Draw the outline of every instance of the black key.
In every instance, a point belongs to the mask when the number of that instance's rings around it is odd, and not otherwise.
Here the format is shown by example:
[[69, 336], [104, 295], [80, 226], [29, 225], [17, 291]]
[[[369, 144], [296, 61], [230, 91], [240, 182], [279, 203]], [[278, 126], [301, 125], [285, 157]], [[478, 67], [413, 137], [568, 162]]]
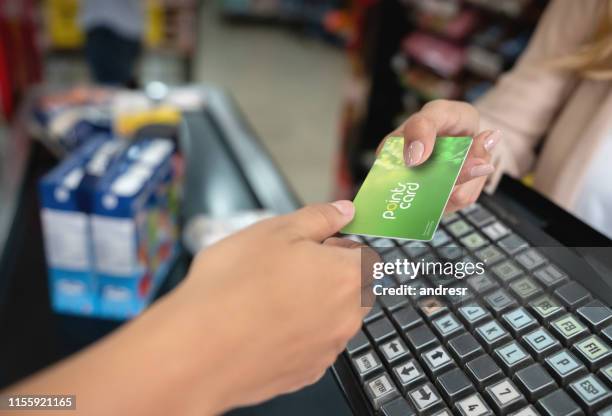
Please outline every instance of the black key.
[[609, 345], [596, 335], [592, 335], [574, 344], [572, 350], [587, 366], [593, 373], [612, 360], [612, 351]]
[[384, 295], [378, 297], [378, 300], [384, 308], [390, 311], [394, 311], [402, 307], [410, 304], [409, 298], [405, 296], [397, 295]]
[[510, 231], [507, 227], [498, 221], [496, 221], [482, 228], [482, 232], [491, 240], [496, 241], [508, 235]]
[[590, 414], [610, 403], [612, 399], [612, 393], [604, 383], [592, 374], [590, 374], [570, 384], [568, 389], [570, 394], [582, 407], [586, 412]]
[[425, 325], [422, 325], [405, 332], [405, 334], [408, 341], [411, 347], [415, 352], [419, 353], [432, 348], [436, 346], [439, 342], [431, 330]]
[[526, 248], [530, 246], [528, 243], [516, 234], [511, 234], [498, 241], [498, 245], [509, 255], [513, 255]]
[[490, 403], [495, 411], [497, 415], [504, 415], [523, 406], [527, 405], [527, 401], [518, 389], [512, 382], [510, 379], [506, 378], [486, 387], [485, 392], [485, 397], [488, 397]]
[[460, 318], [468, 327], [472, 330], [478, 325], [487, 321], [491, 319], [492, 317], [489, 311], [479, 304], [474, 302], [460, 306], [457, 311]]
[[550, 331], [566, 346], [571, 346], [577, 341], [589, 335], [589, 332], [586, 326], [579, 321], [573, 314], [567, 314], [550, 322]]
[[467, 217], [472, 224], [479, 228], [488, 223], [493, 221], [497, 218], [487, 210], [481, 207], [478, 208], [472, 211]]
[[366, 330], [370, 335], [374, 342], [378, 343], [397, 334], [392, 324], [388, 318], [384, 317], [377, 320], [371, 322], [366, 325]]
[[482, 355], [470, 361], [466, 364], [466, 372], [471, 378], [479, 390], [481, 390], [487, 385], [494, 381], [503, 377], [503, 372], [491, 357], [487, 355]]
[[498, 317], [505, 312], [519, 305], [514, 298], [504, 289], [499, 289], [494, 292], [486, 296], [485, 297], [485, 302], [488, 308]]
[[568, 275], [562, 271], [557, 267], [551, 264], [549, 264], [533, 272], [533, 274], [538, 281], [546, 288], [554, 288], [568, 281]]
[[382, 357], [387, 363], [392, 364], [404, 359], [408, 358], [410, 355], [408, 349], [400, 338], [396, 337], [379, 345], [379, 351]]
[[565, 313], [565, 310], [561, 304], [552, 297], [548, 295], [542, 296], [529, 303], [529, 309], [534, 315], [542, 324], [546, 324], [552, 320], [555, 319]]
[[535, 363], [516, 372], [513, 378], [514, 381], [524, 393], [530, 402], [533, 402], [554, 391], [558, 387], [555, 381], [540, 363]]
[[512, 281], [509, 285], [510, 290], [520, 303], [525, 304], [536, 296], [541, 293], [542, 289], [532, 278], [526, 276]]
[[416, 327], [424, 322], [421, 316], [411, 307], [404, 307], [392, 313], [392, 319], [399, 328], [403, 331], [412, 328]]
[[612, 323], [612, 310], [607, 306], [598, 300], [594, 300], [577, 309], [576, 313], [589, 327], [593, 331], [597, 331]]
[[583, 363], [570, 352], [566, 349], [564, 349], [551, 355], [545, 359], [545, 364], [552, 375], [561, 386], [565, 387], [572, 381], [588, 373], [587, 369]]
[[599, 370], [598, 373], [599, 376], [603, 381], [607, 383], [608, 387], [612, 387], [612, 364], [609, 364]]
[[519, 307], [502, 315], [502, 321], [509, 330], [512, 335], [516, 338], [537, 327], [539, 322], [523, 307]]
[[533, 359], [517, 341], [514, 340], [509, 343], [502, 346], [494, 350], [493, 356], [507, 374], [511, 375], [520, 369], [525, 367], [533, 363]]
[[413, 359], [393, 367], [393, 375], [403, 394], [406, 394], [411, 389], [427, 380], [425, 373], [416, 360]]
[[399, 393], [388, 374], [384, 373], [365, 383], [365, 387], [366, 393], [373, 407], [377, 410], [379, 410], [383, 404], [391, 401], [399, 396]]
[[376, 373], [382, 369], [382, 363], [374, 351], [369, 351], [352, 359], [353, 365], [356, 371], [358, 376], [363, 380]]
[[573, 311], [579, 307], [587, 303], [592, 299], [591, 295], [583, 286], [576, 282], [572, 281], [561, 286], [554, 291], [555, 295], [559, 298], [562, 304], [570, 310]]
[[475, 330], [475, 336], [485, 348], [489, 352], [498, 347], [510, 341], [511, 338], [508, 332], [496, 321], [492, 320], [484, 324], [477, 326]]
[[460, 365], [464, 365], [468, 361], [484, 353], [484, 349], [482, 347], [471, 334], [466, 332], [452, 339], [448, 343], [448, 347], [451, 353], [459, 363]]
[[452, 368], [456, 365], [450, 355], [443, 346], [438, 346], [421, 354], [422, 355], [422, 360], [425, 365], [425, 368], [431, 378], [435, 377]]
[[349, 355], [353, 355], [366, 349], [370, 347], [370, 344], [368, 339], [361, 329], [348, 343], [346, 349]]
[[447, 403], [452, 404], [458, 400], [470, 394], [475, 392], [474, 386], [465, 374], [463, 370], [455, 367], [454, 369], [443, 374], [436, 379], [436, 385]]
[[609, 325], [601, 331], [601, 335], [604, 340], [606, 340], [609, 345], [612, 345], [612, 325]]
[[417, 416], [416, 412], [412, 406], [404, 397], [399, 397], [383, 405], [381, 409], [381, 414], [384, 416]]
[[431, 383], [427, 383], [409, 392], [407, 396], [419, 414], [429, 413], [435, 409], [441, 407], [443, 403], [439, 393]]
[[556, 390], [538, 401], [537, 406], [543, 416], [584, 416], [584, 413], [575, 401], [571, 399], [569, 395], [562, 390]]
[[381, 304], [375, 303], [370, 310], [363, 320], [364, 323], [368, 323], [373, 321], [384, 316], [384, 313], [380, 305]]
[[532, 355], [539, 361], [543, 360], [547, 356], [561, 348], [560, 342], [556, 339], [544, 328], [541, 327], [527, 334], [522, 337], [523, 344]]
[[545, 264], [547, 260], [543, 255], [536, 250], [531, 248], [520, 253], [515, 256], [515, 260], [520, 264], [526, 269], [530, 271], [535, 269]]
[[465, 331], [464, 327], [455, 316], [451, 312], [439, 318], [434, 319], [432, 323], [435, 331], [445, 342], [454, 336], [455, 336]]
[[477, 393], [469, 396], [464, 399], [458, 401], [455, 405], [455, 409], [458, 415], [463, 416], [493, 416], [494, 414], [490, 407], [486, 403], [482, 397]]

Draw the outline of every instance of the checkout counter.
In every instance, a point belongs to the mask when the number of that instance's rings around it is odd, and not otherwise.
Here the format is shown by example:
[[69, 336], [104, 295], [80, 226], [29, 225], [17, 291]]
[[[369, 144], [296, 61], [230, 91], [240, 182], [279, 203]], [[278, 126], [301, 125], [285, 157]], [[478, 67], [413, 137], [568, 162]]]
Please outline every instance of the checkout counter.
[[[51, 309], [48, 292], [45, 260], [39, 213], [37, 182], [57, 161], [40, 143], [30, 140], [24, 132], [18, 129], [4, 139], [3, 150], [0, 154], [0, 197], [0, 209], [5, 220], [0, 223], [0, 332], [0, 389], [78, 351], [116, 329], [121, 323], [97, 319], [56, 314]], [[211, 87], [201, 87], [205, 102], [203, 110], [184, 114], [179, 136], [179, 146], [187, 159], [182, 216], [183, 222], [197, 214], [216, 214], [249, 209], [265, 209], [281, 213], [291, 211], [300, 206], [300, 202], [272, 161], [264, 148], [226, 93]], [[231, 415], [306, 415], [319, 414], [350, 415], [351, 411], [330, 372], [319, 383], [292, 394], [279, 397], [255, 407], [231, 411]], [[185, 275], [191, 260], [190, 254], [182, 247], [157, 295], [161, 296], [175, 286]]]

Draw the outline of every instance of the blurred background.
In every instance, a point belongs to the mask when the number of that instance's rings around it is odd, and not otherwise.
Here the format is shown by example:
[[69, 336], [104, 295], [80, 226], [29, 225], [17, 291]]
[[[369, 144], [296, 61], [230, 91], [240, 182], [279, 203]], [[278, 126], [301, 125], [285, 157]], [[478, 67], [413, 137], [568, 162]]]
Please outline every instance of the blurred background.
[[[141, 40], [142, 52], [134, 62], [136, 68], [131, 87], [144, 87], [154, 80], [173, 85], [206, 82], [224, 87], [232, 94], [303, 200], [309, 202], [350, 195], [371, 162], [371, 149], [391, 128], [430, 98], [477, 99], [502, 71], [510, 67], [524, 47], [546, 1], [542, 0], [255, 0], [141, 0], [141, 18], [122, 12], [121, 2], [90, 1], [93, 8], [107, 9], [107, 18], [98, 19], [103, 25], [119, 17], [118, 26], [142, 27], [134, 32]], [[68, 87], [92, 81], [85, 56], [88, 30], [96, 26], [96, 19], [84, 17], [86, 0], [0, 0], [0, 76], [4, 127], [31, 85], [42, 82], [46, 85]]]

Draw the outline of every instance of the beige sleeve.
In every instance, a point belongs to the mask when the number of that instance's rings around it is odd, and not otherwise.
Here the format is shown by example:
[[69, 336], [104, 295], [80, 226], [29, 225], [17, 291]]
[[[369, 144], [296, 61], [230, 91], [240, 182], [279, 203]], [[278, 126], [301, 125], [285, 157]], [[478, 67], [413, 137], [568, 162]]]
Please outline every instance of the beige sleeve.
[[592, 34], [605, 4], [605, 0], [552, 0], [545, 11], [527, 48], [512, 70], [500, 77], [495, 86], [475, 103], [481, 114], [481, 130], [490, 129], [500, 129], [504, 135], [502, 141], [495, 150], [493, 161], [497, 169], [487, 186], [487, 191], [493, 191], [503, 172], [516, 177], [522, 176], [532, 169], [535, 159], [534, 148], [549, 129], [566, 98], [572, 91], [576, 78], [569, 73], [551, 69], [547, 64], [550, 60], [576, 51]]

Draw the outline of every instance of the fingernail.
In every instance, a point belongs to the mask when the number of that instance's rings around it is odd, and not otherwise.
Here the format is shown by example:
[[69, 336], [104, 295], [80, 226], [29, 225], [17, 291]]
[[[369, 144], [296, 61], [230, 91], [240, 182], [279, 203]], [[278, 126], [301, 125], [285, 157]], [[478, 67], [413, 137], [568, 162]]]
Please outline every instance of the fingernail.
[[484, 145], [485, 149], [489, 152], [491, 152], [496, 145], [497, 145], [501, 138], [502, 134], [500, 130], [495, 130], [489, 135], [485, 141]]
[[405, 159], [407, 166], [414, 166], [420, 162], [424, 152], [424, 146], [422, 142], [418, 141], [414, 141], [409, 145]]
[[486, 176], [494, 172], [495, 168], [492, 164], [484, 164], [473, 167], [472, 170], [471, 168], [470, 174], [472, 178]]
[[354, 215], [354, 211], [355, 211], [354, 205], [351, 201], [347, 200], [340, 200], [330, 203], [344, 216], [351, 217]]

